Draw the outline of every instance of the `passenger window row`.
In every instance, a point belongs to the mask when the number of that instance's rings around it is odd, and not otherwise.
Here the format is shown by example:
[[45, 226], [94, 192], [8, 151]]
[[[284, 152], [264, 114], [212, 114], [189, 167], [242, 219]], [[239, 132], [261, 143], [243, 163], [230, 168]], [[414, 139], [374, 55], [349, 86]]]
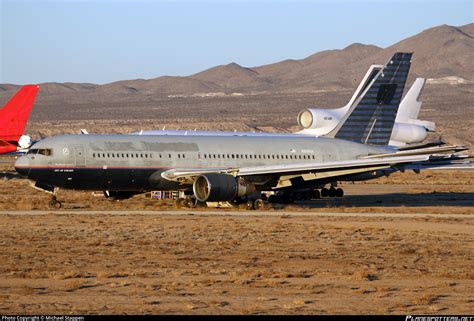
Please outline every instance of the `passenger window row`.
[[254, 154], [203, 154], [201, 158], [201, 154], [197, 154], [199, 158], [210, 159], [306, 159], [315, 159], [315, 155], [298, 155], [292, 154], [288, 155], [288, 154], [283, 155], [279, 154], [260, 154], [256, 155]]
[[[257, 154], [259, 155], [251, 154], [200, 154], [199, 152], [198, 157], [200, 159], [282, 159], [280, 160], [289, 159], [301, 159], [306, 160], [315, 159], [315, 155], [303, 155], [287, 154], [283, 155], [279, 154]], [[93, 158], [146, 158], [152, 158], [152, 153], [92, 153]], [[173, 154], [161, 154], [161, 153], [157, 156], [160, 158], [173, 158]], [[177, 153], [175, 158], [182, 159], [186, 159], [186, 154], [182, 153], [178, 154]]]
[[152, 154], [148, 153], [93, 153], [92, 156], [94, 158], [152, 158]]
[[[160, 152], [159, 157], [160, 158], [172, 158], [172, 154], [170, 154], [162, 155]], [[177, 158], [184, 158], [182, 159], [186, 158], [185, 154], [177, 154]]]

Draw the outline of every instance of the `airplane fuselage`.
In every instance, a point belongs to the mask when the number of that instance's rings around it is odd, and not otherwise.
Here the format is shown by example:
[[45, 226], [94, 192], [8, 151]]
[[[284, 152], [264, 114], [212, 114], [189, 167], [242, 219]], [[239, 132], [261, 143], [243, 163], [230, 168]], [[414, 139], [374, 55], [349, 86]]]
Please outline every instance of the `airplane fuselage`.
[[[16, 170], [32, 180], [56, 187], [72, 189], [94, 190], [137, 191], [184, 189], [177, 183], [164, 179], [160, 173], [176, 168], [195, 169], [231, 168], [235, 167], [334, 161], [355, 159], [368, 154], [390, 152], [387, 148], [370, 146], [338, 139], [307, 137], [246, 137], [238, 136], [232, 137], [124, 135], [63, 135], [45, 139], [33, 145], [29, 153], [19, 158], [15, 164]], [[260, 190], [270, 190], [276, 182], [270, 177], [262, 176], [255, 178]]]

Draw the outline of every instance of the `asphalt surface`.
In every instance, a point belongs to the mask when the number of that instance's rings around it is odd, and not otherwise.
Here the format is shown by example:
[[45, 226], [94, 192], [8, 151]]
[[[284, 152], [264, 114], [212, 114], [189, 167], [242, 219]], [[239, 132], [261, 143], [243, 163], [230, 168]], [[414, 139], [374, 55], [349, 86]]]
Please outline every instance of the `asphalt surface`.
[[332, 213], [298, 212], [282, 210], [274, 211], [238, 211], [221, 209], [223, 210], [174, 210], [164, 211], [160, 210], [156, 211], [131, 210], [125, 211], [111, 211], [57, 210], [40, 210], [18, 211], [0, 211], [0, 215], [89, 215], [153, 215], [158, 216], [162, 215], [169, 216], [243, 216], [256, 217], [260, 216], [289, 217], [293, 216], [296, 217], [374, 217], [397, 218], [416, 218], [425, 217], [448, 218], [470, 218], [474, 219], [474, 214], [460, 214], [442, 213], [438, 214], [424, 213]]

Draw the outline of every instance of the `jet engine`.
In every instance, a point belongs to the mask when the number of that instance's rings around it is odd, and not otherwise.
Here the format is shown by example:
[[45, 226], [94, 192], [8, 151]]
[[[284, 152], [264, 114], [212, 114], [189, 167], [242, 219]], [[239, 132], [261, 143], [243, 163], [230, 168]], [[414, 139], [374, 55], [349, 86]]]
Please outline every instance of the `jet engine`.
[[200, 176], [194, 181], [193, 188], [194, 195], [196, 199], [202, 202], [207, 202], [230, 201], [237, 197], [248, 195], [256, 191], [255, 185], [240, 178], [236, 178], [231, 175], [215, 173], [208, 174], [204, 174]]
[[427, 131], [425, 127], [418, 125], [406, 123], [402, 123], [396, 122], [394, 126], [391, 137], [391, 140], [399, 142], [403, 142], [408, 144], [413, 143], [417, 143], [423, 141], [427, 136]]
[[327, 129], [328, 132], [333, 129], [339, 122], [341, 117], [340, 117], [338, 109], [327, 109], [309, 108], [302, 111], [298, 114], [297, 120], [299, 125], [306, 129]]

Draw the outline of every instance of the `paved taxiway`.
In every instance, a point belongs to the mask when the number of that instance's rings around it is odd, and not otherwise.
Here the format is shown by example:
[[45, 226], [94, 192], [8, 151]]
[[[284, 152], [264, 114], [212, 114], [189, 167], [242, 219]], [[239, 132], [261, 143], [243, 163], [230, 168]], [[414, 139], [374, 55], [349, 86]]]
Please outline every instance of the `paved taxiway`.
[[461, 214], [441, 213], [437, 214], [433, 213], [332, 213], [310, 212], [280, 211], [239, 211], [220, 209], [222, 210], [190, 210], [148, 211], [94, 211], [72, 210], [61, 210], [57, 211], [39, 210], [15, 211], [0, 211], [0, 215], [88, 215], [142, 215], [165, 216], [235, 216], [256, 217], [260, 216], [269, 217], [356, 217], [381, 218], [419, 218], [428, 217], [441, 218], [474, 219], [474, 214]]

